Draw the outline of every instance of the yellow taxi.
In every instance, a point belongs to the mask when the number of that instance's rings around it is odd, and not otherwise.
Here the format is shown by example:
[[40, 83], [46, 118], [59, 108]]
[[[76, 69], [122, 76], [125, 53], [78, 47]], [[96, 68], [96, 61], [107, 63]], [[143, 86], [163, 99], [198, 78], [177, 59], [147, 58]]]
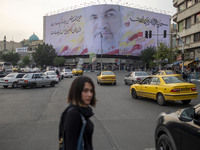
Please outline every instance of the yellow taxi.
[[181, 74], [175, 74], [173, 70], [160, 70], [155, 74], [158, 75], [168, 75], [177, 76], [181, 77]]
[[152, 75], [148, 77], [147, 77], [139, 83], [138, 84], [134, 84], [130, 86], [130, 92], [132, 96], [133, 99], [137, 99], [139, 97], [144, 97], [156, 100], [159, 105], [165, 105], [166, 101], [180, 101], [184, 104], [189, 104], [191, 101], [191, 99], [196, 99], [198, 94], [198, 93], [196, 90], [196, 85], [191, 83], [185, 82], [182, 78], [178, 76], [164, 75]]
[[17, 72], [18, 70], [18, 68], [17, 67], [13, 67], [12, 70], [13, 72]]
[[78, 68], [74, 69], [72, 71], [73, 76], [74, 75], [83, 75], [83, 70], [82, 70]]
[[97, 76], [97, 83], [101, 85], [103, 83], [110, 83], [116, 85], [116, 78], [115, 74], [111, 71], [102, 71], [98, 73]]

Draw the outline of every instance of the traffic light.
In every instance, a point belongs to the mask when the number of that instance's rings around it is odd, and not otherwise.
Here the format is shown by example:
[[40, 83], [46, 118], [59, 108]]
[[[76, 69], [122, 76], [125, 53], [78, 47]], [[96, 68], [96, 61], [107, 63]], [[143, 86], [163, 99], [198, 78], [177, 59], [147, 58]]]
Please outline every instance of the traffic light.
[[149, 38], [152, 38], [152, 31], [150, 29], [149, 34]]
[[165, 30], [164, 30], [164, 34], [163, 35], [165, 39], [167, 35], [167, 31]]
[[148, 31], [145, 31], [145, 38], [148, 38]]

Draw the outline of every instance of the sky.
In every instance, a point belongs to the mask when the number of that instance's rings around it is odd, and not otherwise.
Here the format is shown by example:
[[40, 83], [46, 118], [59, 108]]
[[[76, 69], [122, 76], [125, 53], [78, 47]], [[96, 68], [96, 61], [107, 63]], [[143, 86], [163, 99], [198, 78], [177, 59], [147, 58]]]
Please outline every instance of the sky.
[[29, 38], [34, 32], [38, 36], [41, 41], [43, 38], [43, 17], [46, 15], [55, 14], [66, 11], [70, 9], [79, 8], [93, 5], [102, 4], [116, 4], [143, 9], [151, 11], [160, 12], [172, 15], [176, 13], [176, 8], [173, 7], [173, 0], [117, 0], [1, 0], [0, 11], [0, 41], [3, 41], [5, 35], [7, 41], [11, 41], [19, 42], [25, 39], [29, 39]]

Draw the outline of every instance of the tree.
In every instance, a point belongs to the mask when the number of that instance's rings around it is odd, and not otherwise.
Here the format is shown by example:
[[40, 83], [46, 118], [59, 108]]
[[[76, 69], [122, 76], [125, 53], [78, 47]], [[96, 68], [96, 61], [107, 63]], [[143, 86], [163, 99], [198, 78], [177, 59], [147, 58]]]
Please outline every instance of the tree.
[[36, 64], [42, 67], [45, 66], [52, 66], [53, 64], [54, 59], [57, 55], [55, 51], [55, 50], [52, 45], [49, 45], [44, 43], [41, 45], [42, 44], [38, 45], [38, 48], [36, 48], [36, 53], [35, 51], [32, 55], [34, 60]]
[[55, 66], [61, 67], [64, 66], [66, 60], [64, 59], [66, 58], [60, 57], [55, 57], [54, 60], [54, 62], [53, 62]]
[[169, 61], [172, 59], [171, 56], [171, 52], [172, 52], [170, 48], [165, 44], [163, 43], [159, 43], [159, 45], [158, 45], [156, 54], [154, 54], [155, 61], [156, 59], [160, 65], [161, 63], [161, 67], [162, 66], [166, 64], [170, 62]]
[[154, 58], [153, 57], [153, 56], [156, 52], [156, 51], [155, 47], [148, 47], [142, 51], [141, 52], [140, 58], [143, 62], [145, 64], [145, 68], [147, 68], [147, 70], [149, 65], [150, 67]]
[[16, 66], [19, 60], [20, 60], [20, 56], [19, 53], [13, 52], [14, 51], [9, 51], [9, 52], [2, 54], [1, 59], [4, 61], [13, 63], [11, 64], [15, 66]]
[[22, 65], [25, 66], [29, 65], [31, 61], [29, 56], [24, 56], [26, 57], [23, 57], [22, 61]]

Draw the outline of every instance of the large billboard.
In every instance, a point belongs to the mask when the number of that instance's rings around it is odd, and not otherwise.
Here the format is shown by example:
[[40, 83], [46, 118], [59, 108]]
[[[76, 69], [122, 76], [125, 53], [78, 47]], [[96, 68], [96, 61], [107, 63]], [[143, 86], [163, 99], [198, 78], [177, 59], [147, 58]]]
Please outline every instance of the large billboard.
[[[142, 50], [150, 46], [155, 46], [161, 42], [169, 46], [170, 39], [168, 34], [165, 39], [162, 34], [165, 29], [169, 34], [170, 26], [170, 16], [168, 15], [152, 12], [133, 8], [116, 5], [106, 5], [96, 5], [70, 11], [65, 12], [58, 14], [44, 17], [44, 39], [45, 43], [51, 44], [55, 48], [57, 53], [59, 56], [80, 55], [87, 55], [92, 53], [96, 54], [129, 55], [138, 56]], [[152, 38], [145, 38], [145, 31], [149, 31], [152, 30]]]

